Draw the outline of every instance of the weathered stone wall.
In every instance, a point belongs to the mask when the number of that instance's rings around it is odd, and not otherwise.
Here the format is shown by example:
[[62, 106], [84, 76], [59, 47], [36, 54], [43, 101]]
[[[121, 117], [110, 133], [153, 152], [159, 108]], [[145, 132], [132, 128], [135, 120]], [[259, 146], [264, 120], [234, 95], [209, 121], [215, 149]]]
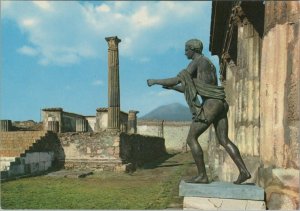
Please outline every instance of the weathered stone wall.
[[75, 132], [77, 131], [76, 124], [78, 124], [78, 120], [82, 120], [85, 121], [85, 117], [81, 115], [76, 114], [67, 112], [62, 112], [62, 121], [61, 132]]
[[[165, 140], [165, 144], [167, 151], [186, 151], [187, 149], [186, 140], [189, 130], [191, 122], [186, 122], [164, 121], [163, 124], [163, 129], [162, 126], [162, 122], [160, 121], [146, 121], [138, 120], [137, 123], [137, 133], [140, 134], [150, 136], [158, 136], [158, 137], [162, 136]], [[207, 151], [208, 143], [210, 139], [209, 129], [199, 137], [199, 141], [204, 151]]]
[[50, 125], [48, 124], [50, 121], [53, 122], [58, 122], [58, 131], [61, 132], [62, 130], [62, 111], [64, 111], [60, 108], [47, 108], [42, 110], [42, 117], [44, 128], [44, 130], [48, 130], [50, 129]]
[[0, 154], [1, 158], [8, 157], [17, 157], [27, 149], [29, 149], [29, 147], [47, 133], [44, 131], [14, 131], [12, 132], [0, 132], [0, 138], [1, 136], [0, 143], [1, 143]]
[[[227, 14], [227, 32], [219, 32], [219, 34], [211, 34], [214, 40], [225, 40], [226, 43], [219, 44], [210, 48], [215, 52], [223, 52], [227, 49], [215, 49], [229, 45], [232, 51], [236, 45], [237, 57], [236, 61], [230, 61], [230, 56], [219, 55], [222, 66], [226, 68], [222, 75], [226, 77], [224, 82], [227, 94], [227, 100], [230, 106], [230, 110], [228, 114], [229, 126], [229, 136], [239, 148], [247, 166], [251, 172], [252, 176], [250, 180], [265, 188], [267, 208], [272, 209], [299, 209], [299, 111], [300, 99], [299, 94], [300, 46], [299, 39], [300, 1], [265, 1], [263, 5], [259, 2], [241, 2]], [[208, 151], [212, 154], [209, 161], [213, 174], [223, 180], [234, 180], [239, 172], [227, 154], [217, 145], [211, 144]], [[237, 40], [231, 38], [229, 29], [233, 24], [237, 24]], [[221, 14], [222, 2], [213, 5], [218, 7]], [[212, 32], [218, 26], [212, 25]], [[228, 21], [232, 17], [236, 19], [232, 22]], [[264, 18], [256, 19], [263, 14]], [[216, 23], [220, 20], [213, 20], [212, 23]], [[214, 14], [212, 18], [221, 16]], [[257, 33], [257, 29], [262, 30]], [[261, 9], [255, 9], [256, 6]]]
[[268, 209], [295, 209], [299, 208], [299, 98], [299, 93], [300, 47], [299, 37], [300, 33], [300, 1], [265, 2], [265, 32], [262, 46], [261, 69], [260, 106], [260, 122], [261, 126], [260, 141], [260, 155], [263, 165], [260, 169], [260, 177], [259, 184], [266, 188], [267, 203]]
[[121, 133], [120, 136], [120, 156], [123, 161], [123, 163], [131, 163], [135, 166], [141, 166], [142, 164], [156, 160], [162, 156], [166, 154], [165, 142], [163, 138], [151, 136], [144, 136], [137, 134], [133, 134]]
[[119, 158], [119, 133], [115, 132], [106, 132], [104, 131], [100, 133], [94, 133], [90, 132], [86, 133], [65, 133], [59, 134], [59, 138], [63, 147], [65, 155], [65, 169], [86, 169], [109, 170], [115, 170], [115, 166], [123, 164]]
[[40, 131], [23, 131], [21, 132], [5, 132], [1, 133], [1, 148], [0, 152], [1, 160], [1, 179], [3, 180], [16, 177], [25, 176], [29, 176], [39, 174], [44, 172], [50, 169], [59, 168], [63, 166], [64, 158], [64, 153], [56, 134], [50, 132]]
[[261, 157], [265, 166], [275, 165], [277, 167], [293, 167], [299, 169], [299, 145], [298, 141], [299, 113], [299, 75], [300, 65], [299, 61], [300, 55], [300, 47], [299, 38], [300, 34], [299, 21], [300, 15], [299, 2], [268, 2], [266, 5], [266, 32], [263, 40], [261, 64], [261, 87], [260, 89], [261, 101], [260, 105], [261, 109], [261, 143], [260, 147], [262, 152]]
[[92, 132], [95, 131], [96, 123], [96, 116], [86, 116], [86, 119], [88, 123], [88, 132]]
[[164, 139], [157, 137], [150, 137], [134, 134], [129, 135], [125, 133], [121, 133], [113, 131], [104, 131], [100, 133], [63, 133], [58, 135], [65, 153], [65, 169], [91, 169], [99, 171], [107, 170], [110, 171], [118, 171], [122, 169], [122, 165], [129, 163], [136, 164], [142, 164], [145, 162], [154, 160], [160, 157], [165, 152]]
[[[94, 132], [100, 132], [105, 131], [108, 127], [108, 109], [106, 108], [98, 108], [97, 110], [96, 117], [96, 121], [95, 128]], [[128, 113], [122, 112], [121, 110], [119, 117], [119, 124], [121, 132], [127, 132], [128, 124]]]

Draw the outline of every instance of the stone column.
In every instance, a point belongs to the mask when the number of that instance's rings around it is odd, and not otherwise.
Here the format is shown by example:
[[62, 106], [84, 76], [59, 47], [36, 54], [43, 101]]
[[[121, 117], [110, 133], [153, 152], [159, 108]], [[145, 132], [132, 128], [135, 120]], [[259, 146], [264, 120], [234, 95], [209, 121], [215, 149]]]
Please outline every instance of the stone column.
[[3, 132], [10, 131], [12, 130], [12, 121], [10, 120], [0, 120], [0, 131], [5, 131]]
[[120, 128], [120, 96], [119, 75], [119, 65], [118, 44], [122, 41], [116, 36], [112, 37], [107, 37], [105, 38], [108, 43], [108, 129], [114, 129], [119, 130]]
[[139, 113], [139, 111], [130, 110], [128, 114], [128, 132], [131, 133], [137, 133], [137, 113]]
[[76, 132], [86, 132], [87, 130], [87, 121], [84, 119], [76, 119]]
[[158, 123], [158, 137], [162, 137], [163, 139], [164, 135], [164, 120], [160, 121]]

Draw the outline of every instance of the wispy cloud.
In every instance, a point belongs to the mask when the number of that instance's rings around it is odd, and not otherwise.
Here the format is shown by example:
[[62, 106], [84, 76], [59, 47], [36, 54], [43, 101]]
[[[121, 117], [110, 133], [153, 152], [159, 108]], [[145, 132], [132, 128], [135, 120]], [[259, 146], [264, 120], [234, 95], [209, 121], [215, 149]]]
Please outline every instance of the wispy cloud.
[[[26, 35], [33, 52], [34, 48], [40, 54], [23, 54], [37, 57], [40, 64], [47, 65], [51, 64], [58, 65], [65, 65], [77, 63], [82, 59], [97, 57], [105, 57], [107, 46], [104, 37], [117, 35], [122, 39], [120, 53], [123, 57], [139, 57], [141, 62], [148, 62], [144, 58], [148, 58], [155, 54], [159, 54], [173, 49], [178, 49], [185, 41], [193, 36], [197, 36], [201, 35], [201, 26], [198, 25], [191, 14], [203, 12], [203, 6], [209, 4], [209, 2], [170, 2], [166, 1], [150, 2], [99, 2], [95, 3], [85, 2], [81, 3], [73, 1], [34, 1], [30, 2], [14, 1], [3, 1], [1, 10], [2, 18], [15, 21], [19, 27]], [[204, 12], [203, 19], [209, 20], [210, 17], [206, 17]]]
[[36, 56], [38, 54], [38, 50], [34, 48], [28, 46], [24, 46], [20, 48], [17, 50], [17, 51], [22, 54], [29, 56]]
[[103, 86], [104, 84], [105, 83], [101, 80], [96, 80], [92, 82], [92, 85], [95, 86]]

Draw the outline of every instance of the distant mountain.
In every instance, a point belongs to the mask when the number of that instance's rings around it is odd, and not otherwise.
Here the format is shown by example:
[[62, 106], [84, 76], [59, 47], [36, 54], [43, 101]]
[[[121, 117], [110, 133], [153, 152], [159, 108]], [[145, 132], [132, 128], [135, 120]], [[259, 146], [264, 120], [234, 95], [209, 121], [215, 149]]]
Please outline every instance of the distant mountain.
[[174, 103], [172, 104], [164, 105], [157, 108], [145, 115], [138, 119], [151, 120], [160, 120], [179, 121], [191, 121], [192, 117], [189, 108], [178, 103]]

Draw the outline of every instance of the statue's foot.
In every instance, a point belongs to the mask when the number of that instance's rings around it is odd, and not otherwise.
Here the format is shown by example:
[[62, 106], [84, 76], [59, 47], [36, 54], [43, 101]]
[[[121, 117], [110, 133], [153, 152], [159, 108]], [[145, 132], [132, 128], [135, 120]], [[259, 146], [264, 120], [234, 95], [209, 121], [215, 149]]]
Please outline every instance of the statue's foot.
[[239, 175], [237, 180], [232, 183], [236, 184], [240, 184], [251, 178], [251, 176], [249, 172], [241, 172]]
[[150, 86], [154, 85], [154, 80], [149, 79], [147, 80], [147, 84], [150, 88]]
[[201, 183], [205, 184], [209, 183], [209, 181], [207, 176], [196, 176], [191, 178], [183, 181], [187, 182], [185, 183]]

